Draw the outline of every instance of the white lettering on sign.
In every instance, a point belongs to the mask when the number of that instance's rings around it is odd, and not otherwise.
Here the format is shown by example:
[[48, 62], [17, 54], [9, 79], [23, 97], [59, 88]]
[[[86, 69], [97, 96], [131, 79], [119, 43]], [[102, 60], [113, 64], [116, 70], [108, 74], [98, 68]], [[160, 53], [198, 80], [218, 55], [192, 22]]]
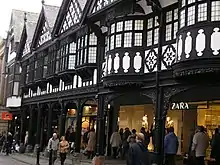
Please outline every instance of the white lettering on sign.
[[189, 104], [187, 103], [181, 102], [179, 103], [172, 103], [172, 105], [171, 109], [174, 110], [188, 110], [189, 108]]

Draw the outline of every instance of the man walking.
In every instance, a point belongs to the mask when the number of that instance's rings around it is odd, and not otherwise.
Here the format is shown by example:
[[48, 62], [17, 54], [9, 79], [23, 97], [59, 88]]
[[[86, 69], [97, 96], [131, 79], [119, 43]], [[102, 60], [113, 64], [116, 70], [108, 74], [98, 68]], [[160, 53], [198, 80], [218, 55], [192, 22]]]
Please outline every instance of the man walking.
[[204, 159], [206, 155], [206, 151], [209, 145], [209, 138], [207, 134], [206, 135], [205, 130], [203, 126], [199, 126], [198, 129], [197, 133], [194, 135], [193, 140], [192, 146], [192, 150], [195, 154], [196, 162], [197, 165], [205, 165], [205, 163]]
[[49, 139], [48, 145], [48, 149], [49, 151], [52, 150], [52, 164], [54, 164], [54, 163], [57, 158], [57, 153], [59, 144], [59, 140], [56, 133], [54, 133], [52, 138]]
[[165, 164], [168, 165], [173, 165], [177, 164], [175, 162], [175, 158], [178, 150], [179, 144], [178, 139], [174, 132], [174, 129], [175, 128], [171, 127], [167, 129], [167, 135], [165, 137], [164, 141], [165, 157]]

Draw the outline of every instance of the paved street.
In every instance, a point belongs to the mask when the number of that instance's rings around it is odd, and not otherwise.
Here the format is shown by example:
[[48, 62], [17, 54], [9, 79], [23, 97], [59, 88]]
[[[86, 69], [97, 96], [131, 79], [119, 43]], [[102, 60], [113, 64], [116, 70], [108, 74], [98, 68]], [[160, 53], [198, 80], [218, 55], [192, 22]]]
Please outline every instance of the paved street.
[[19, 161], [17, 161], [14, 159], [13, 159], [9, 156], [0, 155], [0, 165], [28, 165], [25, 163], [23, 163]]

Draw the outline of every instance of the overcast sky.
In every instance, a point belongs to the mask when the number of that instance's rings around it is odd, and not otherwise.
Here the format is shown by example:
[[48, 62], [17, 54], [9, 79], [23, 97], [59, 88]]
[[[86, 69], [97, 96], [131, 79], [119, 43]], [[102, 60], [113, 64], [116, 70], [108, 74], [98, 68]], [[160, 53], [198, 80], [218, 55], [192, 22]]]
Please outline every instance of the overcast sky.
[[[26, 11], [35, 12], [39, 13], [41, 10], [41, 1], [43, 0], [3, 0], [0, 6], [0, 19], [1, 23], [0, 30], [0, 35], [1, 37], [5, 37], [6, 36], [6, 32], [8, 29], [10, 20], [11, 10], [13, 9], [17, 9]], [[62, 1], [63, 0], [45, 0], [45, 4], [60, 6]]]

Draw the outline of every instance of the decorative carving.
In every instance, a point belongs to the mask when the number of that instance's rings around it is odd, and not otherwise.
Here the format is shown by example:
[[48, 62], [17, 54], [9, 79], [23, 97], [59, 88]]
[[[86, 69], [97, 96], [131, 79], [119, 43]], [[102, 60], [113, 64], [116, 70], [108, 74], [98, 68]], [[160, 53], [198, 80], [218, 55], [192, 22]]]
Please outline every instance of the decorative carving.
[[145, 65], [147, 70], [146, 73], [152, 72], [155, 71], [156, 67], [157, 59], [157, 54], [155, 50], [153, 49], [152, 49], [148, 51], [145, 51]]
[[140, 52], [136, 52], [136, 56], [134, 58], [134, 65], [135, 71], [136, 73], [140, 72], [140, 70], [142, 66], [142, 57], [140, 56]]
[[214, 28], [214, 31], [211, 36], [211, 49], [213, 50], [213, 54], [215, 55], [219, 55], [220, 46], [219, 42], [220, 34], [220, 29], [218, 28]]
[[152, 100], [153, 104], [156, 104], [156, 89], [151, 89], [141, 92], [141, 95], [143, 95], [148, 97]]
[[179, 36], [177, 51], [178, 52], [177, 56], [176, 61], [177, 62], [181, 60], [182, 51], [183, 47], [182, 48], [183, 44], [182, 35]]
[[117, 53], [115, 54], [114, 63], [114, 72], [117, 73], [118, 73], [118, 70], [120, 66], [120, 62], [119, 53]]
[[201, 28], [198, 32], [198, 34], [196, 38], [196, 46], [197, 56], [201, 57], [203, 55], [203, 51], [205, 50], [206, 37], [204, 33], [204, 30], [202, 29]]
[[190, 31], [189, 33], [188, 31], [187, 36], [185, 40], [185, 48], [186, 58], [188, 59], [190, 56], [190, 54], [192, 50], [192, 39]]
[[108, 67], [107, 65], [108, 70], [108, 74], [112, 73], [111, 72], [112, 64], [112, 59], [111, 55], [108, 55]]
[[124, 57], [123, 58], [123, 68], [125, 73], [127, 73], [129, 68], [130, 68], [130, 59], [129, 54], [130, 53], [126, 52]]
[[164, 63], [166, 68], [164, 69], [169, 69], [175, 62], [176, 51], [173, 45], [168, 45], [165, 50], [163, 54], [163, 59], [162, 63]]
[[113, 87], [128, 86], [139, 86], [139, 87], [144, 85], [144, 83], [139, 81], [124, 81], [116, 80], [114, 81], [113, 81], [105, 83], [104, 84], [105, 87], [109, 87], [109, 88]]
[[220, 68], [200, 68], [198, 69], [189, 69], [185, 70], [177, 71], [174, 72], [174, 77], [181, 77], [186, 76], [199, 74], [210, 73], [216, 72], [220, 71]]

